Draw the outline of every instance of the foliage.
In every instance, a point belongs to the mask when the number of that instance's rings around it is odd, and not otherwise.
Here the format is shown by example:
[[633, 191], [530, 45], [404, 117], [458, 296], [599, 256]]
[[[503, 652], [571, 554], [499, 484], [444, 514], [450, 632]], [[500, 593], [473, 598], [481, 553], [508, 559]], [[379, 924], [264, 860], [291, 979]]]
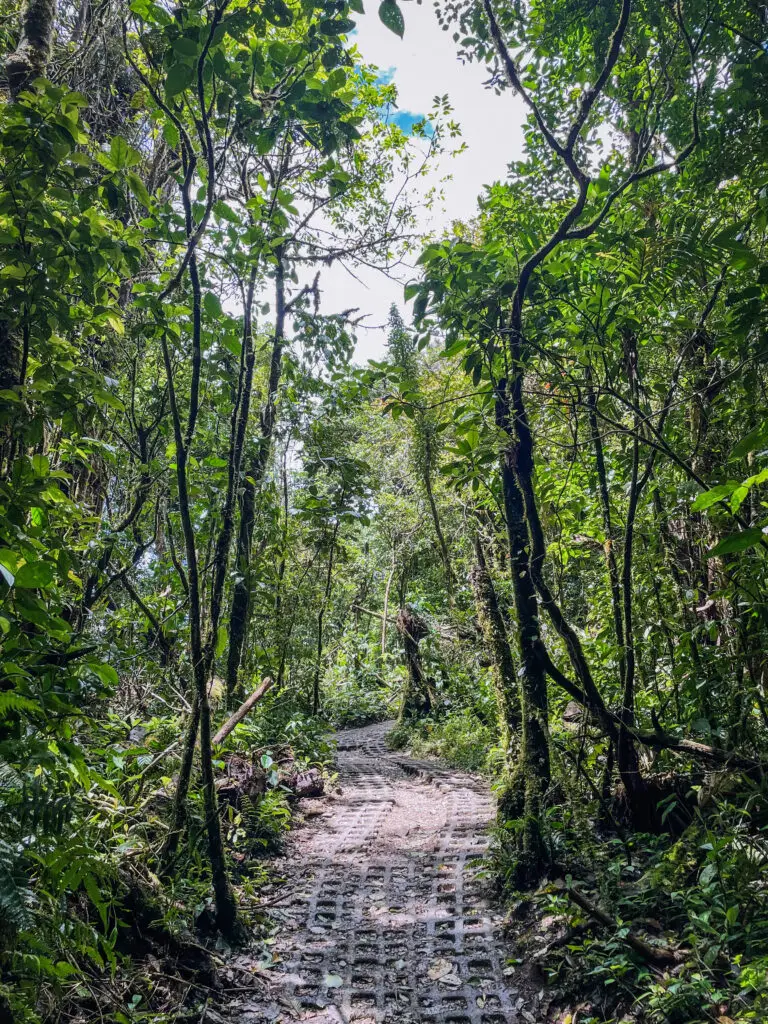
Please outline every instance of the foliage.
[[390, 742], [395, 748], [407, 745], [416, 757], [435, 757], [454, 767], [473, 772], [492, 771], [496, 766], [493, 731], [469, 710], [453, 713], [440, 720], [422, 719], [410, 729], [400, 728], [391, 734]]
[[[542, 909], [575, 931], [568, 944], [546, 956], [543, 962], [554, 983], [569, 993], [569, 998], [591, 1002], [595, 1022], [634, 1006], [648, 1021], [703, 1022], [725, 1016], [738, 1022], [763, 1019], [765, 1011], [765, 904], [763, 826], [744, 811], [744, 794], [733, 795], [737, 799], [719, 800], [705, 809], [678, 839], [670, 840], [638, 835], [631, 840], [631, 864], [620, 844], [574, 844], [572, 852], [592, 865], [588, 873], [598, 891], [597, 900], [618, 922], [615, 935], [594, 927], [587, 916], [556, 890], [539, 895]], [[638, 922], [647, 922], [653, 941], [659, 944], [680, 943], [679, 965], [661, 972], [627, 947], [623, 935]], [[578, 977], [572, 968], [578, 962]]]
[[[28, 10], [3, 19], [0, 47], [11, 74], [0, 112], [0, 1012], [27, 1021], [74, 1018], [91, 990], [106, 993], [98, 1012], [125, 1020], [159, 1011], [151, 996], [108, 987], [142, 953], [130, 928], [137, 893], [166, 943], [217, 928], [233, 942], [260, 933], [249, 907], [288, 826], [287, 767], [333, 769], [329, 729], [410, 714], [391, 741], [493, 777], [499, 796], [497, 872], [507, 894], [526, 886], [575, 926], [573, 940], [547, 954], [548, 968], [572, 992], [603, 986], [596, 1020], [627, 1011], [649, 1020], [758, 1020], [765, 1016], [765, 766], [767, 758], [766, 270], [766, 55], [760, 14], [743, 4], [527, 3], [446, 1], [437, 10], [461, 57], [487, 65], [491, 89], [517, 95], [525, 112], [524, 151], [503, 180], [487, 184], [473, 220], [417, 243], [414, 186], [456, 128], [446, 98], [407, 135], [386, 115], [397, 95], [354, 46], [358, 0], [182, 3], [172, 11], [147, 0], [82, 9], [63, 0], [29, 59]], [[355, 368], [356, 312], [327, 313], [319, 273], [332, 264], [391, 269], [413, 261], [413, 324], [393, 308], [384, 358]], [[625, 940], [656, 926], [681, 963], [659, 976]], [[619, 926], [590, 925], [548, 881], [571, 876]], [[214, 732], [265, 675], [275, 684], [220, 748]], [[220, 806], [221, 779], [234, 763], [261, 787]], [[408, 30], [397, 0], [383, 0], [377, 16], [399, 37]]]

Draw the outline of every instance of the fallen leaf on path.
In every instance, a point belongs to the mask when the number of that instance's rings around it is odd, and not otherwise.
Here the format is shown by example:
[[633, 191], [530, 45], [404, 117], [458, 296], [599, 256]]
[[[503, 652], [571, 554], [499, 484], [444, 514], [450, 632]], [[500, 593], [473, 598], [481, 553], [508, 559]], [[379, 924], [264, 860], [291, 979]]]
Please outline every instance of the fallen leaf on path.
[[445, 959], [441, 958], [434, 961], [430, 966], [428, 970], [427, 975], [430, 980], [438, 980], [449, 974], [453, 971], [453, 964]]
[[457, 974], [449, 974], [437, 980], [442, 984], [456, 988], [461, 986], [462, 982], [460, 978]]

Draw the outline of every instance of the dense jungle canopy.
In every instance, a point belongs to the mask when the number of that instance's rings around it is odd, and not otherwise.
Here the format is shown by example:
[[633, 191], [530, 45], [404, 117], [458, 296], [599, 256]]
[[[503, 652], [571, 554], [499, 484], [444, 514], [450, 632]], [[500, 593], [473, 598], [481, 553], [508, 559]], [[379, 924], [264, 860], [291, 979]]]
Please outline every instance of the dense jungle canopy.
[[[425, 236], [420, 213], [433, 164], [461, 141], [448, 96], [408, 127], [394, 119], [398, 88], [357, 49], [355, 24], [380, 17], [395, 47], [408, 31], [408, 3], [329, 0], [0, 0], [0, 1017], [5, 1022], [202, 1020], [199, 982], [210, 948], [269, 948], [262, 898], [302, 784], [333, 784], [333, 730], [397, 718], [390, 743], [488, 776], [499, 799], [489, 871], [520, 932], [557, 917], [568, 929], [539, 956], [542, 979], [561, 994], [553, 1022], [768, 1020], [768, 84], [768, 8], [751, 0], [436, 0], [434, 30], [452, 34], [457, 60], [487, 67], [486, 88], [524, 109], [524, 153], [478, 194], [475, 215]], [[337, 266], [378, 271], [405, 284], [380, 359], [355, 358], [367, 310], [328, 311], [323, 277]], [[145, 965], [170, 948], [189, 982], [173, 1006]], [[500, 122], [495, 144], [506, 153], [510, 125]]]

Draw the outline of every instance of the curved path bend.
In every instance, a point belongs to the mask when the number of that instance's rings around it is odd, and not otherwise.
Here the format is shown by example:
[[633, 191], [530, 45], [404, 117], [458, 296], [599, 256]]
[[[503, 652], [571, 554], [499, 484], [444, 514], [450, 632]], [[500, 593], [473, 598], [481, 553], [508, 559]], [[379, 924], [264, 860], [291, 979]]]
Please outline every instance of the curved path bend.
[[384, 741], [391, 722], [341, 732], [338, 737], [339, 793], [294, 835], [281, 866], [291, 895], [276, 914], [275, 968], [270, 972], [273, 1003], [260, 1020], [282, 1022], [300, 1020], [310, 1024], [504, 1024], [538, 1021], [534, 1000], [521, 992], [500, 931], [501, 914], [491, 898], [482, 866], [495, 805], [486, 784], [475, 777], [389, 751]]

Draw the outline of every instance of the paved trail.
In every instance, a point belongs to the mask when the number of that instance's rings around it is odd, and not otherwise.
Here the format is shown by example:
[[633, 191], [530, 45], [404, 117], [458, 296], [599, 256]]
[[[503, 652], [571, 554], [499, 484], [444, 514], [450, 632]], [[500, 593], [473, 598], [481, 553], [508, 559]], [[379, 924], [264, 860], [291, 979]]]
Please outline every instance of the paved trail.
[[339, 763], [341, 792], [319, 816], [296, 832], [282, 867], [291, 887], [290, 900], [279, 913], [275, 952], [281, 963], [272, 973], [274, 1004], [262, 1020], [281, 1021], [302, 1020], [310, 1024], [515, 1024], [539, 1019], [516, 986], [516, 979], [506, 960], [510, 955], [498, 933], [501, 916], [489, 896], [489, 882], [481, 877], [488, 827], [495, 809], [486, 785], [472, 777], [388, 751], [384, 741], [389, 725], [379, 724], [339, 734]]

